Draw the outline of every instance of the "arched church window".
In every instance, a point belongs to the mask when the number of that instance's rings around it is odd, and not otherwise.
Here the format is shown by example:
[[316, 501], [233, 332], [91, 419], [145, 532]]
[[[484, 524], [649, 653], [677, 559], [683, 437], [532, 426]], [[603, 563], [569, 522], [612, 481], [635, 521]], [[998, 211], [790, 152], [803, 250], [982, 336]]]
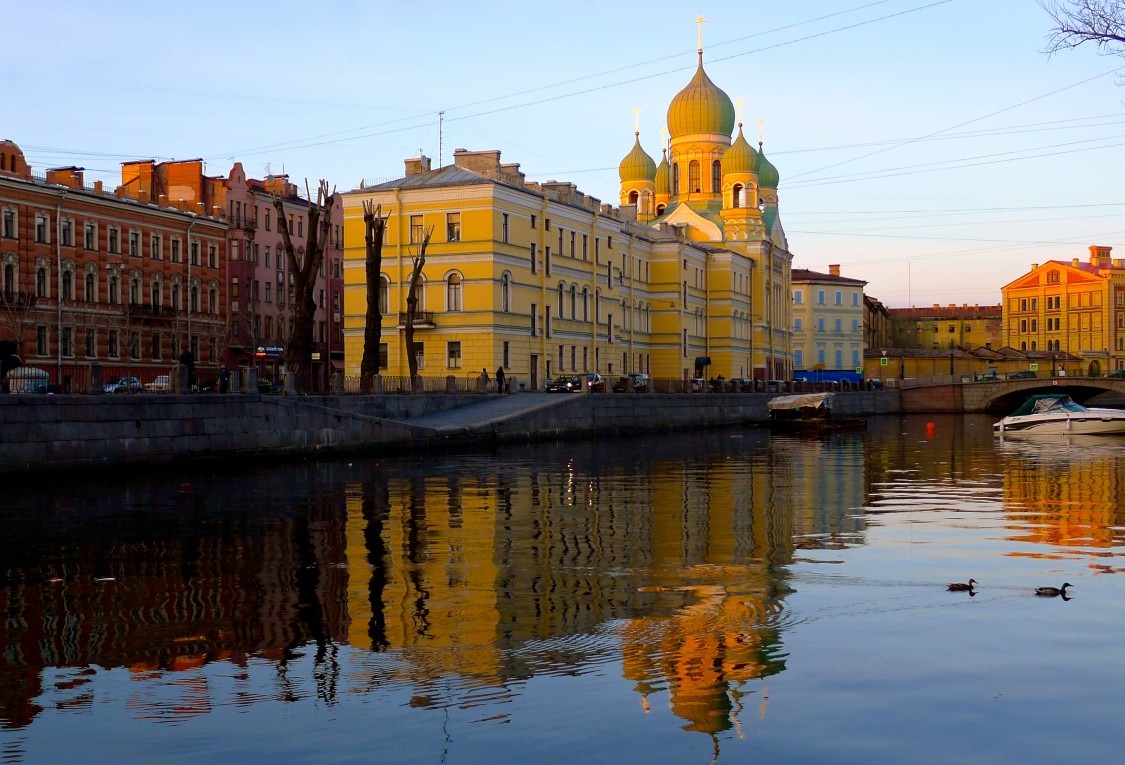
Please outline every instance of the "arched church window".
[[630, 204], [636, 204], [638, 200], [638, 192], [634, 190], [629, 192], [628, 199]]
[[712, 193], [719, 193], [721, 190], [721, 183], [722, 173], [720, 160], [717, 159], [712, 162], [712, 170], [711, 189]]
[[742, 202], [741, 197], [743, 189], [742, 185], [736, 183], [732, 190], [732, 208], [738, 208], [742, 206]]
[[689, 164], [689, 193], [699, 193], [701, 190], [701, 172], [699, 160], [692, 160]]
[[673, 164], [673, 174], [672, 193], [674, 196], [679, 194], [680, 170], [679, 164]]

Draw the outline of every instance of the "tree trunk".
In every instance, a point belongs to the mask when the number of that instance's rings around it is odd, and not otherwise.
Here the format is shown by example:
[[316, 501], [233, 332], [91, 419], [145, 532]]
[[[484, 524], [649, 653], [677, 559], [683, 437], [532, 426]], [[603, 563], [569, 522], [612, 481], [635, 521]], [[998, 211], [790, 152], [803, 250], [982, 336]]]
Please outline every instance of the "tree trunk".
[[415, 388], [418, 370], [417, 359], [413, 349], [414, 323], [417, 313], [417, 289], [425, 262], [426, 251], [433, 231], [432, 227], [426, 230], [422, 241], [419, 246], [419, 251], [417, 256], [413, 258], [413, 264], [407, 296], [407, 312], [405, 324], [405, 339], [411, 385], [411, 390], [417, 392]]
[[369, 200], [364, 200], [364, 218], [365, 226], [367, 306], [365, 325], [363, 353], [360, 369], [360, 393], [368, 394], [372, 392], [373, 377], [379, 373], [379, 349], [381, 338], [381, 327], [382, 317], [380, 301], [380, 282], [382, 250], [387, 221], [381, 214], [381, 205], [373, 210], [373, 203]]
[[325, 245], [329, 238], [331, 227], [331, 211], [336, 199], [335, 189], [330, 194], [326, 180], [321, 180], [315, 204], [309, 193], [308, 210], [309, 230], [302, 263], [292, 241], [283, 200], [275, 195], [272, 199], [278, 215], [278, 227], [281, 232], [289, 268], [294, 280], [295, 296], [291, 329], [286, 351], [286, 368], [294, 373], [300, 386], [308, 386], [311, 382], [312, 356], [314, 344], [314, 332], [316, 309], [314, 290], [316, 280], [323, 258]]

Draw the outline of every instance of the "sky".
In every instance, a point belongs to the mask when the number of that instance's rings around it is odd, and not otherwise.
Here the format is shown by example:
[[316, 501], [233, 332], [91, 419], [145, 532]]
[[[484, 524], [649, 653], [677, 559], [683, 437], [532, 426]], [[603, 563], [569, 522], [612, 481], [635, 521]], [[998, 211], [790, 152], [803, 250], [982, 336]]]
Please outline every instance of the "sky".
[[998, 304], [1001, 287], [1046, 260], [1088, 259], [1090, 244], [1110, 246], [1125, 259], [1125, 196], [1120, 181], [1125, 158], [1125, 60], [1086, 47], [1046, 56], [1051, 19], [1035, 0], [806, 0], [778, 3], [717, 0], [628, 2], [574, 0], [557, 3], [343, 0], [328, 4], [284, 0], [174, 3], [121, 0], [42, 0], [6, 6], [0, 70], [4, 96], [0, 136], [19, 143], [35, 171], [74, 165], [86, 168], [86, 179], [120, 183], [120, 162], [204, 158], [208, 175], [227, 175], [236, 160], [254, 177], [283, 173], [314, 190], [321, 177], [342, 191], [403, 176], [403, 159], [423, 154], [449, 165], [454, 148], [502, 151], [502, 162], [518, 162], [530, 181], [569, 181], [601, 201], [619, 204], [617, 165], [631, 149], [636, 125], [645, 150], [658, 161], [668, 104], [694, 73], [701, 14], [705, 67], [711, 79], [741, 106], [748, 141], [762, 141], [780, 176], [779, 207], [795, 267], [825, 272], [834, 264], [889, 307]]

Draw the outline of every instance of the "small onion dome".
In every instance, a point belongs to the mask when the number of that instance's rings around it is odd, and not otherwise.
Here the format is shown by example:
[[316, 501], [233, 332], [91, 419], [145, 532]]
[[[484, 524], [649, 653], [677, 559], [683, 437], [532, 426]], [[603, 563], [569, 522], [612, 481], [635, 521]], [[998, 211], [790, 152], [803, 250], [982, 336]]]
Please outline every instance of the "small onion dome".
[[666, 149], [662, 151], [662, 159], [656, 169], [655, 176], [655, 194], [670, 194], [669, 167]]
[[639, 141], [639, 133], [636, 133], [635, 145], [628, 155], [622, 160], [619, 166], [619, 177], [622, 182], [636, 181], [641, 180], [651, 181], [656, 173], [656, 165], [654, 161], [642, 148]]
[[740, 123], [738, 130], [738, 134], [731, 146], [722, 156], [721, 164], [723, 173], [749, 173], [754, 171], [759, 159], [758, 153], [749, 144], [744, 137]]
[[699, 64], [696, 72], [689, 84], [672, 99], [667, 112], [668, 128], [672, 137], [698, 133], [711, 133], [729, 136], [733, 130], [735, 122], [735, 109], [729, 96], [712, 82], [704, 70], [700, 51]]
[[760, 187], [767, 188], [777, 189], [779, 182], [779, 175], [777, 170], [769, 161], [764, 154], [764, 150], [760, 150], [757, 171]]

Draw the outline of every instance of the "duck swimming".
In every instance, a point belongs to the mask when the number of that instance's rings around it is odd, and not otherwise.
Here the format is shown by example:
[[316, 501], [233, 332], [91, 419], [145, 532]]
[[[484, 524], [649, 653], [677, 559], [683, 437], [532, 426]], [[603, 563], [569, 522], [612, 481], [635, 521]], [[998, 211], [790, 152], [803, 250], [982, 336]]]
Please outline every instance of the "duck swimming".
[[1072, 585], [1068, 582], [1057, 588], [1048, 586], [1036, 588], [1035, 595], [1043, 597], [1052, 597], [1061, 596], [1066, 597], [1066, 588]]
[[972, 591], [976, 583], [976, 579], [969, 579], [968, 583], [957, 582], [949, 584], [946, 590], [953, 591]]

